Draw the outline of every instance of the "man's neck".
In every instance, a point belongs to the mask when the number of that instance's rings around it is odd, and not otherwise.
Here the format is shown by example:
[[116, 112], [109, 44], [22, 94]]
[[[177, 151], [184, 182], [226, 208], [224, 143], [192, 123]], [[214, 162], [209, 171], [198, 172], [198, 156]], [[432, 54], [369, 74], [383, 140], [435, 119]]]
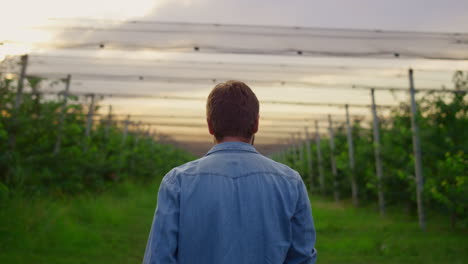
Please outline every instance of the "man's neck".
[[226, 136], [220, 141], [215, 140], [215, 143], [218, 144], [226, 142], [241, 142], [250, 144], [252, 143], [252, 139], [242, 138], [244, 137], [238, 137]]

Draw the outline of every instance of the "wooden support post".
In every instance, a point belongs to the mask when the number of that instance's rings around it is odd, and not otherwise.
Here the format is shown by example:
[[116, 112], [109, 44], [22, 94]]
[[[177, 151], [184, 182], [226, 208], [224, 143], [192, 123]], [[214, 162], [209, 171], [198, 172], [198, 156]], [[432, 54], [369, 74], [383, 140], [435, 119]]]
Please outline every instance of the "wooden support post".
[[18, 82], [17, 92], [16, 94], [15, 103], [14, 107], [15, 111], [18, 111], [20, 106], [22, 102], [22, 97], [24, 86], [24, 80], [26, 77], [26, 72], [28, 64], [28, 55], [25, 55], [21, 56], [21, 67], [20, 76]]
[[294, 168], [297, 161], [297, 150], [295, 145], [294, 134], [295, 133], [292, 133], [290, 142], [291, 148], [291, 149], [292, 164]]
[[373, 126], [374, 144], [374, 149], [376, 168], [377, 179], [378, 183], [377, 185], [378, 191], [379, 208], [381, 216], [385, 215], [385, 203], [384, 198], [382, 178], [383, 178], [381, 159], [380, 153], [381, 153], [380, 137], [379, 126], [379, 122], [377, 114], [376, 106], [375, 101], [375, 93], [374, 89], [371, 89], [372, 105]]
[[307, 125], [305, 128], [306, 145], [305, 143], [307, 159], [307, 167], [308, 175], [310, 180], [309, 191], [312, 192], [314, 185], [314, 180], [313, 165], [312, 156], [311, 145], [311, 141]]
[[95, 106], [95, 94], [90, 94], [89, 96], [91, 99], [90, 105], [88, 110], [87, 119], [87, 124], [85, 134], [88, 139], [90, 136], [93, 123], [94, 110]]
[[324, 175], [323, 160], [321, 150], [321, 141], [318, 122], [316, 119], [315, 124], [315, 132], [316, 130], [315, 136], [317, 151], [317, 157], [318, 165], [319, 177], [320, 189], [323, 195], [324, 193], [325, 195], [325, 180]]
[[146, 131], [145, 136], [147, 139], [151, 139], [150, 136], [151, 132], [150, 134], [151, 128], [151, 124], [148, 124], [147, 130]]
[[16, 135], [18, 132], [19, 122], [18, 117], [20, 108], [22, 101], [22, 97], [24, 85], [24, 80], [26, 77], [26, 72], [28, 64], [28, 55], [23, 55], [22, 57], [21, 55], [21, 60], [20, 64], [21, 64], [20, 76], [18, 81], [17, 92], [16, 94], [14, 108], [12, 114], [12, 127], [9, 138], [9, 144], [12, 149], [14, 149], [16, 144]]
[[333, 189], [334, 197], [336, 202], [339, 202], [340, 199], [339, 192], [338, 176], [335, 157], [335, 149], [334, 134], [332, 122], [331, 115], [328, 115], [329, 127], [330, 152], [331, 166], [333, 177]]
[[135, 140], [135, 146], [137, 146], [141, 137], [141, 128], [140, 130], [141, 125], [141, 121], [138, 121], [136, 125]]
[[61, 141], [63, 130], [67, 109], [67, 103], [69, 95], [70, 86], [71, 80], [71, 75], [69, 74], [65, 80], [65, 89], [63, 93], [63, 99], [61, 113], [59, 119], [58, 127], [57, 132], [57, 137], [54, 149], [54, 155], [57, 155], [60, 151], [61, 145]]
[[155, 142], [157, 142], [157, 136], [156, 138], [157, 133], [156, 135], [156, 130], [157, 129], [153, 128], [152, 136], [152, 140]]
[[[141, 121], [138, 121], [135, 125], [135, 129], [133, 133], [134, 138], [133, 147], [134, 150], [137, 149], [140, 142], [141, 136], [141, 128], [140, 130], [141, 125]], [[135, 163], [136, 157], [134, 156], [130, 156], [130, 169], [133, 171], [135, 167]]]
[[411, 103], [411, 123], [412, 133], [413, 149], [415, 160], [415, 170], [416, 178], [415, 176], [416, 186], [416, 193], [418, 213], [419, 223], [421, 229], [424, 230], [426, 229], [426, 222], [423, 204], [423, 187], [424, 181], [423, 177], [422, 164], [421, 147], [420, 142], [419, 129], [417, 121], [417, 106], [415, 98], [415, 92], [413, 75], [413, 71], [411, 68], [409, 71], [410, 97]]
[[128, 115], [126, 120], [124, 122], [124, 128], [122, 141], [122, 145], [124, 145], [125, 144], [128, 132], [128, 127], [130, 123], [130, 115]]
[[285, 163], [285, 158], [287, 145], [283, 143], [283, 142], [282, 140], [279, 144], [283, 145], [281, 147], [280, 145], [279, 156], [279, 162], [284, 163]]
[[358, 197], [358, 186], [356, 180], [355, 166], [354, 149], [352, 132], [352, 128], [350, 123], [349, 110], [348, 104], [345, 105], [346, 113], [347, 137], [348, 150], [349, 160], [350, 172], [351, 176], [350, 179], [351, 183], [352, 199], [354, 206], [358, 206], [359, 202]]
[[108, 114], [106, 124], [105, 131], [105, 135], [106, 139], [108, 138], [110, 129], [112, 122], [112, 105], [109, 105], [108, 108]]
[[[299, 150], [299, 167], [299, 172], [302, 172], [304, 169], [304, 148], [303, 143], [301, 139], [301, 134], [299, 131], [297, 134], [297, 138], [296, 143]], [[305, 176], [304, 174], [303, 177]]]

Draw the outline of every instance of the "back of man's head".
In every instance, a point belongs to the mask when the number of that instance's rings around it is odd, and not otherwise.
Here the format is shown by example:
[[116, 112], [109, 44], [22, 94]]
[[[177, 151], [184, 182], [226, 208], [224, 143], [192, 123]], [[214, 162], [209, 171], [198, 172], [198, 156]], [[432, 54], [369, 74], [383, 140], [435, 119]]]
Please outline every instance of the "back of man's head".
[[250, 88], [243, 82], [233, 80], [216, 85], [208, 96], [206, 108], [207, 120], [210, 126], [210, 130], [219, 143], [226, 137], [238, 137], [250, 140], [258, 128], [259, 102], [256, 96]]

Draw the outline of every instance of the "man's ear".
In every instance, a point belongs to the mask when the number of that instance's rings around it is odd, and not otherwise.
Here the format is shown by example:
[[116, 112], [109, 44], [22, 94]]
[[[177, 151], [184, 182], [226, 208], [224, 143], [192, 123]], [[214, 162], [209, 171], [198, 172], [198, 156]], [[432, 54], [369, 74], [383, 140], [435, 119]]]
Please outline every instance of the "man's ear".
[[208, 119], [207, 118], [208, 129], [210, 134], [213, 135], [214, 135], [214, 132], [212, 122]]
[[259, 124], [259, 114], [256, 119], [255, 124], [253, 129], [252, 134], [254, 134], [258, 132]]

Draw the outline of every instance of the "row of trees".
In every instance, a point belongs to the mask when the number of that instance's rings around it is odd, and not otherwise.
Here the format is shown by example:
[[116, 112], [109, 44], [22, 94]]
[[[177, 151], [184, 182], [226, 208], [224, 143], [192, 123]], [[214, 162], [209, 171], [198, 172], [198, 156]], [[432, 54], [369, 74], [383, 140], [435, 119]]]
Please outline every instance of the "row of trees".
[[[468, 74], [456, 72], [453, 79], [457, 93], [428, 93], [418, 101], [418, 112], [417, 121], [420, 128], [424, 182], [423, 194], [425, 207], [433, 208], [451, 216], [453, 226], [458, 218], [465, 227], [468, 223], [468, 106], [465, 93], [468, 88]], [[307, 184], [315, 191], [330, 195], [338, 193], [342, 197], [350, 197], [352, 190], [352, 180], [354, 176], [360, 202], [377, 200], [379, 185], [375, 167], [374, 143], [372, 131], [364, 127], [360, 121], [355, 121], [352, 127], [352, 137], [354, 142], [355, 164], [354, 174], [350, 168], [346, 127], [342, 126], [336, 128], [334, 137], [335, 143], [334, 155], [336, 161], [337, 177], [332, 172], [330, 141], [321, 140], [321, 149], [323, 161], [325, 188], [321, 189], [316, 144], [303, 144], [299, 149], [293, 148], [275, 158], [288, 164], [305, 176]], [[380, 183], [385, 199], [385, 205], [403, 204], [412, 212], [416, 211], [416, 195], [413, 148], [411, 128], [410, 105], [403, 102], [399, 107], [392, 109], [391, 113], [386, 119], [381, 118], [380, 132], [381, 136], [381, 153], [383, 177]], [[299, 159], [298, 151], [303, 151], [304, 159]], [[310, 152], [306, 151], [307, 145], [311, 148]], [[307, 159], [307, 153], [312, 153], [311, 157]], [[313, 171], [309, 171], [309, 160]]]
[[[23, 192], [29, 194], [52, 193], [58, 195], [72, 194], [87, 191], [98, 191], [113, 183], [129, 178], [139, 181], [146, 181], [162, 176], [173, 167], [193, 159], [193, 156], [171, 146], [158, 143], [150, 134], [139, 131], [126, 131], [120, 122], [103, 122], [95, 123], [90, 133], [86, 132], [87, 114], [84, 106], [73, 96], [68, 96], [68, 103], [64, 104], [63, 98], [43, 100], [38, 89], [41, 79], [30, 77], [25, 79], [25, 85], [32, 93], [22, 93], [19, 105], [16, 82], [0, 77], [0, 197], [12, 192]], [[95, 105], [93, 110], [97, 111], [99, 106]], [[60, 143], [57, 147], [58, 136]]]

